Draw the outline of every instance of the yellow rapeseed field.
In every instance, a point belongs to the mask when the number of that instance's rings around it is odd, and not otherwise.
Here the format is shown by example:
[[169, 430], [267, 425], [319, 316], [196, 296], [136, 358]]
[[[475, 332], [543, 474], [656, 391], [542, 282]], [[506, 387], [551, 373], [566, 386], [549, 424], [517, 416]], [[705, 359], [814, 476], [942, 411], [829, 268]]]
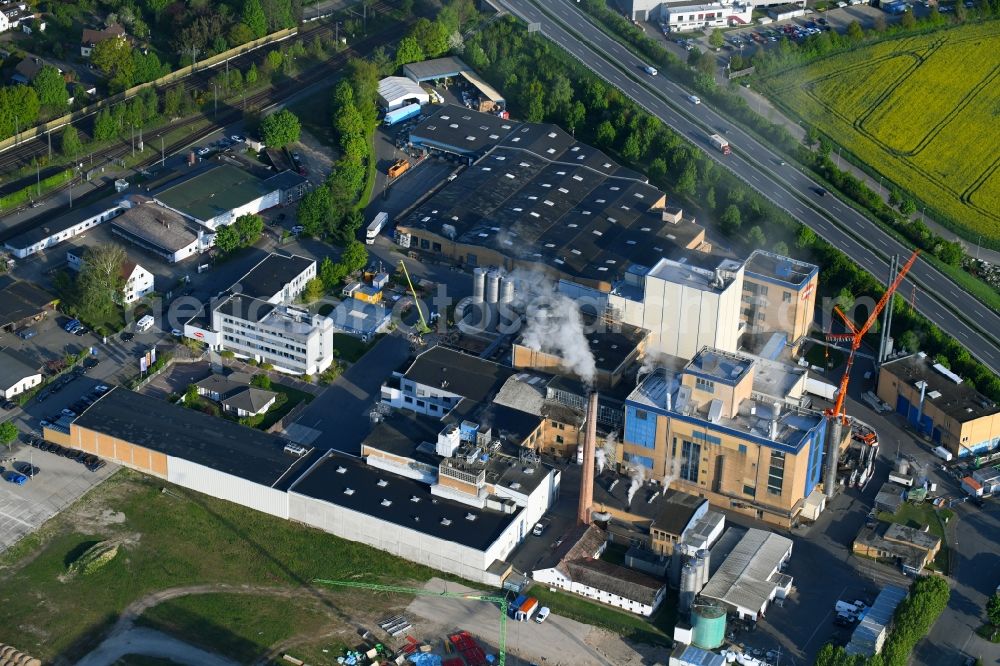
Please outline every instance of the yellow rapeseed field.
[[827, 57], [769, 78], [765, 86], [785, 106], [828, 135], [892, 181], [949, 218], [953, 226], [971, 230], [963, 235], [974, 240], [980, 234], [994, 246], [1000, 244], [1000, 57], [1000, 22], [994, 21], [913, 37], [899, 38]]

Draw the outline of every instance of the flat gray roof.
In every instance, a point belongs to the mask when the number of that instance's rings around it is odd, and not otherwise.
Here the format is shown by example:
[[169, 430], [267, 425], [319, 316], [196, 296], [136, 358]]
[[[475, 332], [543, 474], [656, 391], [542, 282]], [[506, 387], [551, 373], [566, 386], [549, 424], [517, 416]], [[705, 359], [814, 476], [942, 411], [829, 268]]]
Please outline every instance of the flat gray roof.
[[217, 417], [115, 386], [74, 420], [73, 425], [93, 431], [158, 452], [192, 462], [266, 486], [272, 486], [293, 468], [298, 460], [283, 452], [285, 441], [272, 435]]
[[883, 363], [882, 368], [917, 391], [916, 384], [920, 381], [926, 381], [926, 400], [959, 423], [963, 423], [1000, 412], [1000, 407], [954, 374], [922, 353], [918, 353]]
[[156, 203], [146, 198], [110, 221], [112, 228], [119, 229], [127, 236], [131, 235], [170, 253], [175, 253], [189, 246], [198, 239], [198, 232], [182, 215]]

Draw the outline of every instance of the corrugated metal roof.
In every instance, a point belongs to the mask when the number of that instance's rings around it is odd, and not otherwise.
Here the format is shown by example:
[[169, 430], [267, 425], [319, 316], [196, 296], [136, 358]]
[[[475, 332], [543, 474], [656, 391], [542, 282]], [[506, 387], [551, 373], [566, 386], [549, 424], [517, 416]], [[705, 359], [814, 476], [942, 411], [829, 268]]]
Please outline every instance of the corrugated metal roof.
[[781, 562], [791, 550], [792, 541], [785, 537], [758, 529], [750, 529], [725, 560], [701, 592], [702, 596], [718, 600], [728, 604], [757, 612], [768, 602], [778, 584], [772, 577]]
[[844, 650], [849, 654], [854, 655], [859, 654], [871, 656], [880, 651], [884, 631], [891, 620], [897, 607], [907, 595], [907, 590], [894, 586], [886, 586], [881, 591], [870, 609], [866, 613], [864, 618], [855, 629], [850, 642]]

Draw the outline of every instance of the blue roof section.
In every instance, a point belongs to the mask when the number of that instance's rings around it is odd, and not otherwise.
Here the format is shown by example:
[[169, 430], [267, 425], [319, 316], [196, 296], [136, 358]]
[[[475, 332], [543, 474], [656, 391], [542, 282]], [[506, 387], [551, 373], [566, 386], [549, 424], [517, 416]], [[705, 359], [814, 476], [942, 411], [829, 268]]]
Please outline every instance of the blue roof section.
[[685, 373], [711, 381], [732, 385], [738, 384], [747, 374], [754, 363], [752, 359], [706, 347], [699, 351], [684, 369]]
[[770, 337], [760, 353], [761, 357], [771, 360], [776, 360], [784, 348], [787, 342], [787, 334], [783, 332], [775, 332]]

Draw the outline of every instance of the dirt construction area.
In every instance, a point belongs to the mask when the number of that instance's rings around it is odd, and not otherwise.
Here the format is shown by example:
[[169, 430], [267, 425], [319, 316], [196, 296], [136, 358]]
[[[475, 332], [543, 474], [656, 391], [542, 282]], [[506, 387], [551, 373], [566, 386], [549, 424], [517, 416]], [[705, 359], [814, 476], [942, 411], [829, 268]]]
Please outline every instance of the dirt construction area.
[[[560, 666], [598, 665], [603, 666], [636, 666], [653, 663], [667, 663], [670, 651], [663, 649], [657, 650], [631, 646], [611, 632], [552, 614], [544, 623], [507, 621], [507, 663], [517, 665], [532, 663]], [[438, 596], [418, 596], [407, 607], [407, 617], [412, 620], [421, 637], [427, 640], [434, 636], [442, 637], [466, 630], [482, 644], [496, 646], [499, 637], [500, 613], [497, 605], [487, 602]], [[423, 588], [439, 592], [460, 593], [477, 591], [434, 577]]]

